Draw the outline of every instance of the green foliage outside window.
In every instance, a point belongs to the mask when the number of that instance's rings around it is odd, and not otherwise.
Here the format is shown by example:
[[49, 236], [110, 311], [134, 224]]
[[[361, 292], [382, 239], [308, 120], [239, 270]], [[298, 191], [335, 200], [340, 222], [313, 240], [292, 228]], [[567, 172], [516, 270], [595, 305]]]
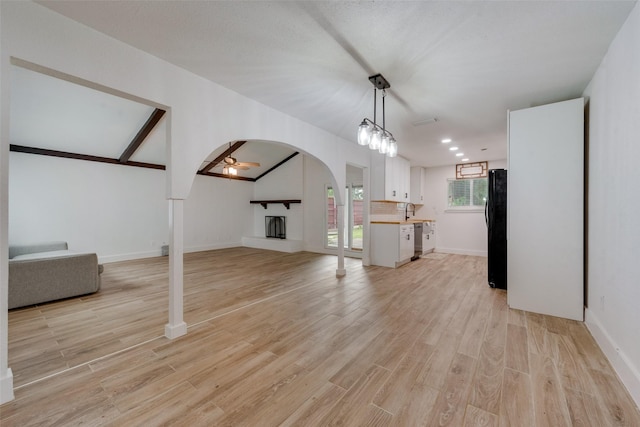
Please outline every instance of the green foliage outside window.
[[464, 207], [479, 208], [484, 206], [487, 196], [488, 181], [487, 178], [478, 178], [474, 179], [448, 180], [448, 207]]

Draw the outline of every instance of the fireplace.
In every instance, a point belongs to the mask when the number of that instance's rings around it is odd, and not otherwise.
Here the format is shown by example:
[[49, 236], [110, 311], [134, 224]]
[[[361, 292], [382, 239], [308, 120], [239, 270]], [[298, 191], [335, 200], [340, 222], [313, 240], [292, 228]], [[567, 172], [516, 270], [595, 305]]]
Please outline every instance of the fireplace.
[[265, 216], [265, 236], [268, 238], [273, 238], [286, 239], [286, 216]]

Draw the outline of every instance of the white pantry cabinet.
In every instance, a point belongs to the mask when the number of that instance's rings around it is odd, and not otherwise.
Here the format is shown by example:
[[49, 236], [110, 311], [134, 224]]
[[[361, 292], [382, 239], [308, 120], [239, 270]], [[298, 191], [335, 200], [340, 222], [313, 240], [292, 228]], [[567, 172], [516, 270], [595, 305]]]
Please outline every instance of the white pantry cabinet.
[[411, 203], [418, 205], [423, 205], [425, 197], [424, 187], [425, 175], [425, 169], [422, 167], [410, 167], [410, 199]]
[[410, 202], [410, 166], [409, 161], [401, 157], [397, 157], [391, 158], [372, 152], [371, 161], [371, 200], [377, 201]]
[[509, 112], [508, 202], [507, 249], [507, 304], [512, 308], [582, 321], [584, 300], [583, 242], [584, 194], [584, 98]]

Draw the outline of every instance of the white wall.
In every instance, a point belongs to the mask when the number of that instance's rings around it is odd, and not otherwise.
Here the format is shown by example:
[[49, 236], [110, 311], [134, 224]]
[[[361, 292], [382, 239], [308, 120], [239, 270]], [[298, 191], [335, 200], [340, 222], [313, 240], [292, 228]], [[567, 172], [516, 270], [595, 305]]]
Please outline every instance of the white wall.
[[588, 231], [588, 308], [586, 312], [587, 325], [636, 401], [640, 405], [640, 281], [638, 271], [640, 256], [640, 201], [638, 187], [640, 180], [639, 162], [640, 150], [640, 6], [636, 5], [626, 22], [609, 48], [608, 52], [584, 94], [589, 100], [589, 148]]
[[[455, 165], [425, 169], [425, 198], [424, 205], [418, 208], [416, 218], [436, 220], [436, 251], [440, 252], [482, 256], [487, 256], [487, 231], [484, 214], [484, 210], [476, 212], [447, 212], [448, 198], [448, 188], [447, 179], [455, 179]], [[504, 160], [490, 161], [488, 165], [489, 169], [506, 168], [506, 159]]]
[[11, 153], [9, 167], [9, 240], [11, 244], [31, 243], [54, 240], [68, 241], [70, 250], [96, 252], [101, 262], [160, 255], [160, 246], [168, 241], [168, 206], [165, 196], [165, 171], [19, 153]]
[[265, 216], [286, 216], [286, 229], [287, 239], [304, 240], [303, 207], [307, 200], [304, 196], [303, 173], [304, 156], [299, 154], [268, 174], [256, 181], [254, 185], [253, 200], [277, 200], [298, 199], [302, 200], [302, 204], [290, 204], [289, 210], [282, 204], [268, 204], [266, 209], [258, 204], [251, 205], [250, 209], [253, 214], [253, 222], [252, 231], [245, 232], [245, 236], [265, 237]]
[[254, 182], [211, 177], [196, 175], [188, 198], [184, 204], [184, 242], [185, 252], [197, 251], [241, 246], [241, 239], [252, 226], [252, 206], [248, 203], [252, 199]]
[[[165, 197], [165, 171], [19, 153], [11, 153], [9, 179], [9, 239], [12, 244], [30, 243], [52, 240], [63, 240], [68, 242], [71, 250], [97, 252], [101, 262], [107, 262], [161, 255], [161, 245], [168, 243], [168, 203]], [[239, 246], [241, 237], [252, 224], [252, 208], [249, 203], [253, 193], [253, 183], [200, 176], [196, 176], [191, 192], [184, 206], [185, 226], [185, 251], [190, 251]]]

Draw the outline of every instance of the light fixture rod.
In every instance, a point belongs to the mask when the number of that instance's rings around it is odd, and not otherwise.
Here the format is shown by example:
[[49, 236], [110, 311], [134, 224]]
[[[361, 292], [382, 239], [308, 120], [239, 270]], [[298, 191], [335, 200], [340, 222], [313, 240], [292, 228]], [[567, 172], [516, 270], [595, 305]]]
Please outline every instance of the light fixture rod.
[[374, 117], [373, 121], [374, 125], [376, 124], [377, 116], [377, 90], [374, 86]]
[[383, 113], [382, 111], [383, 117], [383, 123], [382, 127], [383, 131], [383, 136], [385, 132], [385, 100], [386, 92], [383, 88], [382, 93], [382, 107]]

